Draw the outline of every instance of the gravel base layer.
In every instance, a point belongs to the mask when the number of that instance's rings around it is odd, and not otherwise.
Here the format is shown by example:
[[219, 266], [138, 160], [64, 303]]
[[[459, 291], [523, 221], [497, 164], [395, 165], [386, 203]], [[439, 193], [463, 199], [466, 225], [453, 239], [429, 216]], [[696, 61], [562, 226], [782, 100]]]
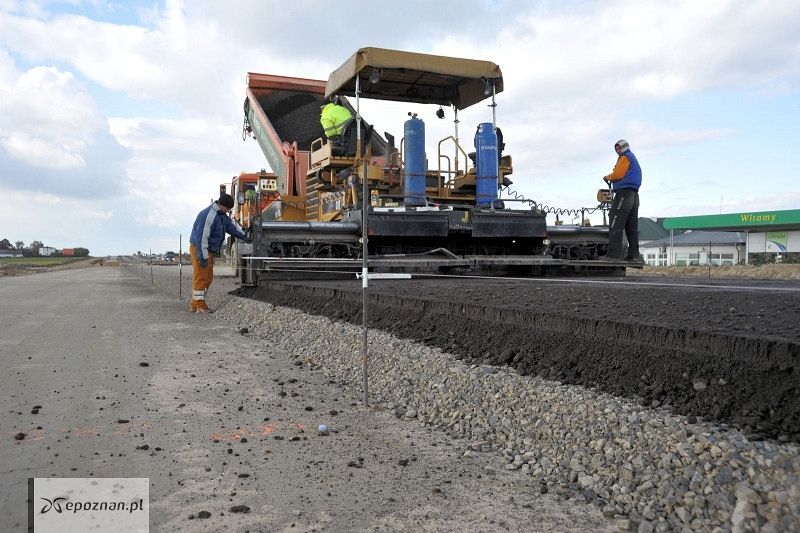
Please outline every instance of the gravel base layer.
[[[611, 394], [628, 397], [653, 407], [665, 406], [682, 415], [699, 417], [739, 428], [752, 440], [771, 438], [784, 442], [800, 440], [800, 300], [795, 292], [733, 291], [718, 286], [707, 289], [680, 286], [608, 285], [498, 281], [415, 280], [404, 282], [380, 282], [369, 288], [370, 326], [437, 347], [472, 363], [512, 366], [518, 372], [600, 389]], [[273, 283], [254, 289], [240, 289], [239, 294], [361, 325], [361, 289], [354, 282], [337, 282]]]

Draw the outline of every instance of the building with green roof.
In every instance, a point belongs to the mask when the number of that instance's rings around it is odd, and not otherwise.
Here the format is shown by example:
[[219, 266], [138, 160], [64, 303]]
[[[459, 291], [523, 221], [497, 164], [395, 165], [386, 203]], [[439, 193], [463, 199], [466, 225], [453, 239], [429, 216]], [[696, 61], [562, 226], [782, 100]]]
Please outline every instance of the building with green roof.
[[[749, 263], [754, 254], [765, 254], [779, 260], [788, 254], [800, 256], [800, 209], [673, 217], [658, 219], [669, 237], [650, 241], [642, 246], [647, 263], [673, 265], [682, 264], [725, 264], [731, 261]], [[653, 262], [648, 260], [647, 254], [654, 255]], [[686, 237], [690, 232], [696, 234], [691, 237]], [[739, 251], [740, 242], [745, 247]], [[642, 221], [651, 219], [640, 219], [640, 229]]]

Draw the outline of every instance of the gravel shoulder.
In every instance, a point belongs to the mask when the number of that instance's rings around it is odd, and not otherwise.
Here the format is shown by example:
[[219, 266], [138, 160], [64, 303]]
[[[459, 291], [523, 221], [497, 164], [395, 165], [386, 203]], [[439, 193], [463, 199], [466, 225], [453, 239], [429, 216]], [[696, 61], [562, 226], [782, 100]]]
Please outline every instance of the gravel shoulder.
[[[225, 294], [234, 287], [233, 280], [216, 280], [210, 302], [219, 311], [211, 315], [192, 315], [177, 297], [176, 268], [156, 269], [153, 286], [134, 269], [95, 267], [0, 280], [0, 320], [4, 333], [0, 346], [4, 386], [3, 436], [0, 452], [3, 485], [0, 506], [8, 530], [21, 531], [26, 524], [26, 477], [150, 477], [151, 523], [156, 531], [343, 531], [376, 530], [451, 531], [478, 530], [596, 531], [613, 530], [613, 519], [528, 475], [507, 468], [492, 455], [463, 455], [470, 439], [399, 418], [384, 404], [366, 410], [360, 404], [361, 390], [349, 382], [357, 368], [319, 365], [340, 351], [326, 348], [325, 340], [343, 342], [353, 354], [358, 332], [300, 312], [251, 302]], [[330, 435], [319, 435], [316, 427], [327, 423]], [[245, 506], [249, 512], [231, 513], [233, 506]]]

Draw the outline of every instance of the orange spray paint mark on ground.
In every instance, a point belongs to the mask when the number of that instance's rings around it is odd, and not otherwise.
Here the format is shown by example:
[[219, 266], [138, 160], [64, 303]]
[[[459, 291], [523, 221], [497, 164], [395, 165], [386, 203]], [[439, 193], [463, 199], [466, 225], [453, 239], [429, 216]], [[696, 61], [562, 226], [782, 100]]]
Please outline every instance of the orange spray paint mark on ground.
[[[209, 437], [213, 441], [226, 441], [230, 442], [239, 440], [243, 437], [260, 436], [268, 436], [274, 433], [277, 428], [275, 424], [261, 424], [255, 429], [249, 426], [245, 426], [232, 430], [219, 430], [211, 433]], [[307, 427], [303, 424], [297, 423], [287, 423], [284, 428], [287, 430], [298, 430], [302, 432]]]
[[[152, 428], [152, 424], [148, 422], [139, 423], [119, 424], [100, 426], [83, 426], [67, 427], [63, 426], [49, 429], [45, 428], [10, 432], [8, 435], [12, 440], [18, 432], [25, 433], [26, 437], [22, 440], [16, 441], [16, 444], [23, 444], [43, 441], [46, 437], [51, 436], [51, 438], [66, 434], [71, 438], [91, 438], [112, 436], [117, 437], [126, 436], [131, 434], [131, 430], [144, 430]], [[52, 435], [55, 431], [56, 435]]]

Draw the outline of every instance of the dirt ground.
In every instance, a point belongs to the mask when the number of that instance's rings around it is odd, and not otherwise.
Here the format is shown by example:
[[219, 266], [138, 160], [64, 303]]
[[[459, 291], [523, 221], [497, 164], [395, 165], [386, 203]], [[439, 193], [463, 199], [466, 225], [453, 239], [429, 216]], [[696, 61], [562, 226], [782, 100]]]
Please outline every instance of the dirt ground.
[[82, 260], [70, 261], [66, 263], [57, 265], [47, 266], [29, 265], [9, 263], [5, 263], [0, 262], [0, 277], [5, 276], [14, 276], [38, 273], [49, 272], [88, 267], [97, 265], [100, 266], [101, 258], [92, 258], [90, 257]]
[[[744, 282], [703, 285], [696, 283], [656, 283], [644, 279], [622, 283], [586, 280], [572, 282], [555, 280], [521, 281], [497, 279], [443, 280], [374, 281], [369, 293], [369, 325], [438, 347], [474, 362], [513, 365], [518, 371], [599, 389], [618, 395], [636, 398], [648, 405], [669, 405], [678, 413], [728, 423], [744, 430], [752, 439], [777, 438], [783, 441], [800, 439], [800, 364], [800, 288], [797, 284]], [[239, 292], [248, 296], [359, 324], [361, 323], [360, 282], [333, 282], [277, 283]]]
[[762, 266], [743, 265], [721, 266], [708, 268], [707, 266], [663, 267], [646, 266], [642, 269], [628, 269], [626, 276], [641, 276], [708, 278], [733, 279], [766, 279], [789, 280], [800, 280], [800, 264], [767, 264]]
[[[359, 393], [317, 371], [297, 364], [280, 340], [268, 343], [242, 332], [243, 325], [223, 322], [214, 315], [195, 315], [165, 287], [177, 288], [175, 268], [155, 269], [155, 281], [124, 268], [95, 267], [0, 279], [0, 370], [3, 374], [0, 452], [0, 513], [4, 518], [3, 531], [23, 531], [26, 527], [27, 477], [149, 477], [152, 531], [524, 531], [609, 531], [612, 523], [593, 507], [559, 499], [552, 491], [544, 495], [537, 479], [504, 470], [493, 456], [463, 457], [464, 443], [382, 411], [362, 408]], [[225, 293], [235, 287], [232, 280], [217, 280], [212, 288], [213, 306], [230, 305], [237, 300]], [[330, 435], [322, 436], [315, 430], [321, 422], [330, 426]], [[248, 512], [231, 512], [233, 506], [245, 506]]]

